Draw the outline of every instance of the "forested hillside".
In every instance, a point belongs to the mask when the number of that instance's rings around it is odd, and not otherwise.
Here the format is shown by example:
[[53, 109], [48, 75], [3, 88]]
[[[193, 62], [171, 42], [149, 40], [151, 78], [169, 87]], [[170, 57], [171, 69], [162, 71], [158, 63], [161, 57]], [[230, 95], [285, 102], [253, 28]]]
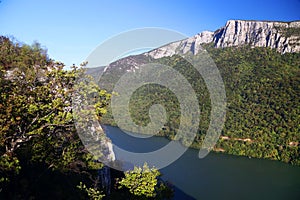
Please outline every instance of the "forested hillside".
[[[207, 50], [219, 69], [225, 85], [227, 98], [227, 112], [225, 125], [220, 138], [214, 150], [236, 155], [279, 160], [293, 164], [300, 165], [299, 145], [300, 137], [299, 131], [300, 117], [300, 53], [288, 53], [282, 54], [273, 49], [261, 47], [254, 48], [246, 45], [239, 47], [214, 48], [212, 44], [206, 44], [202, 46]], [[168, 119], [159, 134], [173, 140], [179, 125], [180, 115], [179, 103], [175, 95], [168, 89], [162, 86], [153, 84], [141, 87], [132, 95], [130, 104], [131, 116], [136, 123], [145, 126], [150, 122], [148, 111], [153, 104], [161, 104], [166, 108]], [[137, 63], [156, 62], [168, 65], [176, 69], [190, 82], [197, 94], [201, 110], [199, 130], [192, 147], [200, 148], [209, 124], [210, 114], [210, 96], [203, 80], [198, 72], [185, 60], [178, 56], [165, 57], [153, 60], [143, 55], [139, 55], [128, 59], [132, 64], [133, 60]], [[104, 73], [105, 82], [111, 83], [105, 87], [111, 90], [111, 84], [117, 80], [125, 70], [130, 68], [125, 60], [113, 64], [109, 71]], [[104, 118], [104, 122], [115, 125], [109, 112]]]
[[300, 139], [300, 80], [300, 53], [289, 53], [281, 54], [268, 48], [248, 48], [250, 47], [217, 49], [208, 47], [208, 50], [215, 61], [221, 72], [226, 88], [228, 104], [227, 116], [223, 135], [229, 138], [221, 137], [217, 146], [223, 149], [230, 154], [241, 155], [278, 160], [295, 164], [300, 165], [299, 143]]

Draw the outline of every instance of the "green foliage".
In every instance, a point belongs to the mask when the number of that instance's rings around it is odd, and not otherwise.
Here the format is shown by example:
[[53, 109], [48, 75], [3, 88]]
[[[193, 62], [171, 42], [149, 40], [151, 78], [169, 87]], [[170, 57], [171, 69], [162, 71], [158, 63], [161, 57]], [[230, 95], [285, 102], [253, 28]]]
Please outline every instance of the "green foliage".
[[[216, 148], [231, 154], [278, 160], [294, 164], [299, 163], [300, 158], [299, 153], [300, 129], [299, 131], [300, 117], [300, 104], [299, 97], [300, 73], [299, 69], [300, 65], [300, 53], [289, 53], [281, 54], [269, 48], [251, 48], [251, 46], [223, 48], [214, 48], [211, 43], [204, 46], [216, 64], [221, 74], [225, 85], [227, 100], [227, 110], [225, 126], [221, 135], [230, 139], [218, 141]], [[171, 139], [175, 139], [176, 132], [178, 128], [180, 120], [188, 121], [180, 118], [180, 105], [175, 95], [167, 88], [153, 84], [138, 88], [133, 94], [130, 100], [130, 112], [134, 122], [142, 126], [146, 126], [150, 122], [149, 113], [149, 108], [155, 104], [162, 104], [166, 110], [167, 114], [167, 121], [158, 135], [165, 136]], [[177, 70], [189, 81], [196, 93], [201, 111], [200, 119], [199, 130], [192, 147], [196, 148], [200, 148], [206, 133], [210, 120], [210, 114], [211, 106], [209, 93], [201, 76], [188, 62], [178, 56], [172, 56], [150, 61], [161, 63], [172, 67]], [[119, 68], [115, 67], [119, 70], [114, 70], [107, 72], [108, 76], [105, 78], [113, 82], [120, 76]], [[114, 125], [111, 115], [111, 110], [109, 109], [106, 117], [104, 117], [104, 121], [110, 124]], [[184, 124], [186, 130], [189, 131], [189, 124]], [[139, 56], [136, 60], [144, 59], [145, 63], [146, 58]], [[184, 144], [187, 141], [180, 141]], [[200, 65], [201, 63], [194, 62]]]
[[16, 157], [11, 157], [6, 155], [2, 155], [0, 159], [0, 172], [4, 172], [1, 174], [0, 181], [0, 189], [2, 189], [2, 185], [4, 185], [10, 181], [9, 177], [11, 176], [15, 176], [15, 175], [19, 174], [21, 167], [19, 161]]
[[[15, 190], [14, 185], [18, 184], [17, 177], [24, 177], [28, 171], [29, 166], [41, 166], [56, 173], [66, 174], [70, 173], [85, 177], [81, 174], [89, 174], [90, 179], [84, 180], [88, 182], [93, 182], [94, 170], [101, 168], [103, 164], [95, 162], [95, 158], [89, 154], [82, 144], [77, 134], [72, 113], [72, 96], [74, 93], [74, 81], [79, 77], [84, 76], [84, 71], [75, 67], [68, 71], [63, 69], [64, 65], [61, 63], [52, 61], [47, 57], [46, 53], [37, 42], [31, 46], [15, 43], [4, 37], [0, 37], [0, 153], [1, 157], [0, 161], [1, 189], [8, 195], [10, 190]], [[88, 84], [84, 86], [96, 95], [94, 105], [97, 110], [96, 114], [99, 120], [102, 113], [105, 113], [105, 107], [111, 95], [102, 90], [95, 84]], [[18, 198], [26, 198], [17, 193], [8, 198], [16, 198], [16, 195], [20, 195]], [[32, 181], [27, 176], [26, 181]], [[12, 180], [12, 184], [5, 184]], [[18, 191], [23, 191], [20, 187]], [[37, 173], [32, 176], [38, 176]]]
[[[287, 53], [282, 55], [274, 50], [266, 48], [251, 48], [246, 46], [242, 48], [227, 48], [222, 50], [209, 47], [207, 48], [222, 74], [226, 88], [228, 108], [225, 127], [223, 131], [225, 135], [232, 139], [228, 140], [219, 140], [217, 147], [222, 148], [227, 152], [232, 154], [263, 158], [288, 162], [294, 164], [299, 163], [299, 145], [300, 137], [299, 130], [300, 116], [299, 109], [300, 105], [299, 98], [299, 90], [300, 76], [299, 72], [300, 60], [300, 53]], [[249, 139], [249, 141], [239, 141], [238, 138]]]
[[[98, 170], [103, 167], [103, 163], [97, 162], [97, 157], [87, 152], [77, 134], [78, 129], [86, 127], [75, 127], [74, 120], [81, 120], [86, 124], [92, 118], [99, 121], [106, 112], [106, 108], [110, 99], [111, 95], [91, 81], [92, 77], [85, 75], [84, 71], [74, 66], [72, 70], [66, 71], [62, 63], [52, 61], [47, 57], [46, 52], [37, 42], [31, 46], [18, 44], [5, 37], [0, 37], [0, 159], [0, 198], [7, 199], [92, 199], [103, 199], [104, 195], [100, 190], [99, 183]], [[164, 195], [168, 187], [161, 184], [158, 188], [156, 178], [159, 174], [158, 170], [146, 168], [142, 175], [146, 177], [139, 188], [143, 195], [154, 197], [156, 193], [152, 190], [157, 188], [160, 196]], [[82, 94], [77, 100], [80, 106], [88, 102], [87, 107], [81, 107], [80, 116], [73, 116], [74, 106], [73, 97], [78, 94]], [[119, 194], [123, 191], [114, 191]], [[95, 146], [99, 146], [98, 142]], [[89, 187], [86, 185], [94, 185]]]
[[131, 199], [164, 199], [167, 197], [171, 198], [173, 196], [171, 195], [162, 195], [165, 191], [169, 191], [170, 194], [169, 188], [162, 182], [159, 183], [158, 180], [161, 175], [159, 171], [155, 168], [149, 168], [149, 166], [145, 163], [142, 168], [140, 167], [136, 167], [131, 171], [129, 171], [125, 172], [125, 177], [118, 181], [119, 189], [124, 188], [128, 189], [129, 191], [132, 195]]
[[298, 27], [287, 27], [289, 28], [283, 27], [275, 27], [282, 35], [283, 33], [283, 36], [288, 37], [295, 36], [297, 37], [298, 36], [299, 38], [300, 34], [300, 28]]
[[81, 182], [80, 183], [77, 187], [77, 188], [86, 193], [89, 199], [92, 200], [99, 200], [104, 199], [102, 198], [106, 195], [101, 194], [101, 191], [100, 191], [96, 188], [87, 187], [86, 185]]

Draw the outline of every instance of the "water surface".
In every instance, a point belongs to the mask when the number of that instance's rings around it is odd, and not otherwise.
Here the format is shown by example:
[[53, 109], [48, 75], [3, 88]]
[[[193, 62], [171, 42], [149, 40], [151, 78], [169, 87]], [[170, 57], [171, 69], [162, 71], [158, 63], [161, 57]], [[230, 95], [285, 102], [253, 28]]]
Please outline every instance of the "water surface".
[[[267, 160], [221, 154], [213, 152], [203, 159], [198, 159], [198, 150], [192, 149], [188, 149], [180, 158], [170, 165], [160, 170], [163, 175], [163, 179], [172, 183], [176, 188], [174, 200], [193, 199], [207, 199], [211, 200], [216, 199], [230, 199], [234, 200], [247, 199], [266, 200], [264, 199], [285, 200], [300, 200], [300, 167], [294, 166], [280, 162]], [[159, 149], [169, 142], [166, 138], [158, 137], [153, 137], [145, 139], [141, 138], [137, 138], [127, 135], [118, 128], [109, 126], [105, 126], [106, 132], [114, 144], [123, 149], [134, 152], [147, 152]], [[118, 153], [115, 157], [118, 158]]]

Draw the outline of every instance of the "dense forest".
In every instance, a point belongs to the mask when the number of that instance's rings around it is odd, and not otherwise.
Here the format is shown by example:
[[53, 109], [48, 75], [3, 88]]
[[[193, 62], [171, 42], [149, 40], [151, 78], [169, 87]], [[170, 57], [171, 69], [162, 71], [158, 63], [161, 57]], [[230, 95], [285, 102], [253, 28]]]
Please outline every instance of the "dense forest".
[[[299, 125], [300, 121], [300, 53], [289, 53], [281, 54], [275, 50], [268, 48], [255, 48], [248, 46], [221, 48], [214, 48], [212, 44], [203, 45], [219, 69], [225, 85], [227, 100], [227, 106], [225, 126], [214, 150], [236, 155], [277, 160], [293, 164], [300, 165], [300, 151], [299, 147], [300, 135]], [[180, 121], [180, 106], [176, 97], [169, 89], [157, 84], [149, 84], [136, 89], [130, 100], [130, 113], [134, 122], [145, 127], [150, 121], [148, 110], [154, 104], [162, 104], [166, 110], [168, 119], [164, 126], [158, 134], [174, 140]], [[155, 62], [170, 66], [180, 72], [192, 86], [197, 95], [201, 111], [199, 128], [197, 136], [192, 145], [195, 148], [200, 148], [209, 125], [211, 106], [209, 93], [201, 76], [186, 60], [179, 56], [165, 57], [154, 60], [143, 55], [132, 56], [131, 63], [133, 59], [138, 63]], [[104, 88], [111, 89], [111, 83], [115, 83], [122, 74], [121, 67], [128, 70], [129, 64], [119, 62], [119, 67], [111, 68], [111, 72], [106, 72], [104, 78]], [[103, 122], [116, 126], [111, 115], [112, 110], [108, 109], [108, 113], [103, 117]], [[188, 129], [189, 124], [185, 124]]]
[[[109, 174], [111, 185], [105, 185], [99, 174], [104, 166], [97, 158], [86, 150], [77, 134], [72, 113], [72, 97], [76, 91], [74, 87], [74, 81], [79, 77], [89, 78], [80, 67], [73, 66], [71, 70], [64, 70], [64, 64], [53, 60], [48, 57], [47, 52], [38, 42], [31, 45], [23, 44], [7, 37], [1, 36], [0, 41], [0, 164], [0, 199], [136, 199], [168, 199], [172, 197], [172, 189], [160, 179], [161, 173], [156, 169], [146, 165], [138, 167], [125, 173], [111, 170]], [[110, 98], [110, 94], [101, 89], [95, 84], [84, 85], [87, 95], [95, 97], [94, 107], [98, 120], [105, 112]]]
[[[47, 51], [38, 43], [27, 45], [6, 37], [0, 36], [0, 43], [0, 199], [166, 199], [170, 199], [172, 195], [172, 189], [160, 179], [161, 173], [156, 169], [146, 165], [127, 172], [110, 171], [111, 185], [104, 185], [99, 175], [104, 166], [97, 158], [85, 149], [76, 131], [72, 109], [72, 97], [75, 91], [74, 82], [78, 77], [93, 78], [86, 75], [82, 67], [73, 66], [71, 70], [64, 70], [64, 64], [48, 58]], [[215, 48], [211, 45], [203, 45], [215, 62], [222, 76], [226, 88], [227, 102], [226, 122], [220, 138], [214, 150], [231, 154], [251, 157], [264, 158], [300, 165], [299, 146], [300, 136], [299, 132], [300, 116], [300, 53], [289, 53], [281, 54], [269, 48], [252, 48], [248, 46], [219, 49]], [[133, 121], [140, 125], [145, 126], [150, 122], [148, 111], [153, 104], [161, 104], [165, 107], [167, 114], [167, 122], [158, 134], [174, 140], [179, 125], [180, 117], [180, 105], [175, 95], [167, 88], [160, 85], [152, 84], [141, 87], [135, 91], [130, 101], [130, 110]], [[156, 62], [170, 66], [180, 72], [189, 82], [196, 92], [201, 111], [199, 129], [192, 147], [200, 148], [209, 124], [211, 106], [209, 93], [201, 76], [187, 61], [178, 56], [167, 57], [155, 60], [140, 55], [132, 58], [138, 59], [142, 62]], [[111, 85], [107, 86], [107, 92], [97, 85], [90, 83], [84, 87], [95, 99], [94, 106], [98, 119], [104, 123], [115, 125], [112, 117], [109, 103], [111, 96]], [[105, 81], [110, 84], [118, 78], [120, 74], [110, 74]], [[185, 124], [187, 130], [190, 124]]]

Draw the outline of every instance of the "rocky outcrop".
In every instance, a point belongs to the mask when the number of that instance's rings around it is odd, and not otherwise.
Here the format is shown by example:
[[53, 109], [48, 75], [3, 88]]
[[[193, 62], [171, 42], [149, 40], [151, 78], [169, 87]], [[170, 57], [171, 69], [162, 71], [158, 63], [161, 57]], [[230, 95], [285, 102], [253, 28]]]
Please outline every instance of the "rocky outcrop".
[[144, 54], [155, 58], [159, 58], [169, 56], [176, 54], [184, 54], [188, 52], [195, 54], [202, 50], [201, 44], [213, 43], [216, 48], [222, 48], [236, 46], [249, 45], [253, 47], [270, 47], [282, 53], [293, 52], [300, 52], [300, 21], [288, 22], [257, 21], [233, 20], [229, 20], [225, 26], [213, 32], [207, 31], [202, 32], [192, 37], [166, 45], [146, 53]]
[[206, 31], [202, 33], [201, 33], [189, 38], [169, 44], [146, 53], [144, 54], [146, 55], [156, 59], [171, 56], [177, 54], [185, 54], [189, 52], [191, 52], [195, 55], [196, 54], [203, 49], [200, 45], [204, 43], [208, 43], [212, 42], [213, 36], [213, 32]]
[[300, 21], [290, 22], [280, 22], [258, 21], [229, 20], [224, 27], [214, 33], [213, 41], [216, 47], [222, 47], [238, 46], [248, 44], [254, 47], [268, 47], [273, 48], [277, 50], [282, 53], [291, 52], [300, 52]]

